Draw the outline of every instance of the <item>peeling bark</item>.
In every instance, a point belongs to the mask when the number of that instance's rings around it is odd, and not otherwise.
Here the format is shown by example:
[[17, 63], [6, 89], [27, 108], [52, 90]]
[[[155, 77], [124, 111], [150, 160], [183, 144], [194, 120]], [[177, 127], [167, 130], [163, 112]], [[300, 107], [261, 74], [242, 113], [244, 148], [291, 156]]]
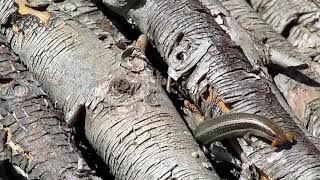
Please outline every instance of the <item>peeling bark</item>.
[[51, 5], [47, 7], [47, 11], [57, 11], [65, 13], [69, 15], [83, 24], [95, 34], [97, 38], [107, 43], [112, 43], [108, 46], [115, 44], [111, 42], [115, 41], [124, 40], [125, 38], [113, 24], [104, 15], [97, 7], [96, 5], [86, 0], [66, 0], [64, 1], [55, 3], [51, 3]]
[[[216, 0], [200, 0], [201, 3], [210, 10], [211, 15], [222, 22], [219, 25], [225, 30], [236, 44], [241, 47], [251, 64], [256, 68], [262, 71], [259, 75], [269, 79], [269, 80], [273, 81], [272, 77], [269, 74], [262, 62], [269, 56], [264, 51], [264, 49], [270, 46], [267, 39], [264, 43], [260, 38], [261, 34], [268, 34], [263, 37], [270, 37], [268, 35], [288, 46], [283, 52], [288, 57], [284, 60], [289, 60], [295, 56], [300, 56], [299, 54], [294, 55], [294, 52], [288, 52], [289, 48], [294, 49], [284, 39], [265, 24], [256, 16], [250, 12], [244, 10], [246, 6], [242, 6], [234, 2], [229, 4], [234, 4], [236, 8], [241, 8], [244, 16], [238, 16], [239, 23], [233, 18], [229, 12], [221, 3]], [[293, 94], [297, 95], [296, 91], [300, 92], [300, 96], [309, 96], [309, 98], [304, 97], [296, 98], [293, 101], [285, 95], [285, 100], [282, 95], [276, 87], [271, 84], [269, 85], [273, 90], [273, 92], [284, 109], [291, 114], [295, 122], [314, 143], [318, 144], [320, 143], [319, 139], [313, 137], [318, 137], [318, 133], [313, 132], [311, 126], [316, 123], [314, 119], [316, 119], [318, 111], [314, 109], [311, 110], [309, 103], [315, 103], [320, 100], [316, 98], [320, 95], [317, 93], [308, 93], [315, 91], [313, 87], [309, 87], [297, 81], [292, 80], [288, 77], [278, 73], [277, 77], [281, 76], [292, 83], [283, 83], [278, 81], [274, 82], [283, 89], [285, 94], [291, 94], [294, 98]], [[306, 111], [298, 111], [295, 107], [293, 112], [287, 102], [288, 98], [290, 101], [290, 105]], [[300, 88], [304, 90], [303, 93], [294, 87], [302, 87], [307, 88], [307, 89]], [[293, 114], [298, 115], [303, 121], [295, 117]], [[245, 5], [245, 2], [239, 1], [240, 4]], [[303, 106], [300, 104], [306, 104]], [[320, 146], [316, 147], [320, 148]]]
[[[169, 68], [168, 74], [174, 79], [179, 82], [185, 91], [201, 108], [205, 112], [215, 113], [216, 109], [213, 105], [214, 101], [209, 94], [209, 89], [212, 88], [223, 101], [230, 105], [233, 112], [244, 112], [258, 114], [270, 118], [287, 131], [291, 131], [297, 134], [297, 144], [293, 145], [290, 149], [284, 149], [279, 152], [272, 151], [270, 146], [256, 140], [257, 146], [253, 147], [246, 146], [242, 142], [242, 146], [250, 161], [255, 164], [274, 179], [308, 179], [319, 177], [319, 151], [312, 142], [310, 142], [279, 103], [273, 93], [272, 88], [267, 80], [261, 78], [254, 73], [254, 70], [239, 47], [235, 45], [215, 21], [208, 11], [197, 2], [192, 0], [167, 1], [145, 0], [135, 5], [126, 15], [129, 19], [134, 21], [138, 25], [142, 31], [148, 35], [162, 56], [168, 64]], [[112, 4], [105, 4], [110, 7]]]
[[[288, 1], [275, 1], [251, 0], [254, 9], [260, 13], [263, 19], [264, 19], [280, 33], [282, 33], [288, 40], [291, 43], [296, 47], [298, 51], [311, 57], [315, 61], [319, 62], [320, 56], [319, 46], [320, 42], [319, 20], [319, 2], [311, 1], [290, 0]], [[319, 99], [314, 99], [312, 94], [319, 94], [319, 91], [314, 92], [310, 91], [306, 96], [300, 96], [298, 92], [308, 92], [302, 88], [297, 88], [294, 93], [290, 96], [290, 101], [294, 101], [298, 98], [304, 102], [304, 106], [301, 107], [295, 106], [296, 109], [302, 113], [305, 118], [304, 123], [316, 138], [320, 136], [320, 134], [318, 125], [319, 113], [317, 104], [319, 104]], [[288, 83], [281, 78], [280, 78], [281, 83]], [[315, 64], [314, 66], [319, 66], [319, 64]], [[279, 13], [284, 12], [286, 13]]]
[[[11, 23], [15, 24], [22, 32], [12, 32], [10, 28], [3, 28], [3, 33], [8, 37], [8, 42], [14, 51], [19, 55], [21, 59], [34, 74], [37, 79], [44, 82], [43, 87], [66, 115], [67, 120], [77, 119], [77, 112], [82, 110], [86, 111], [85, 126], [86, 136], [93, 147], [109, 166], [112, 173], [117, 179], [163, 179], [167, 178], [182, 179], [219, 179], [209, 164], [181, 118], [164, 92], [152, 77], [152, 73], [146, 66], [138, 72], [131, 71], [131, 65], [137, 63], [145, 63], [143, 57], [138, 49], [134, 49], [133, 53], [124, 60], [108, 49], [88, 30], [68, 16], [54, 12], [48, 26], [40, 24], [36, 17], [28, 16], [13, 16]], [[194, 157], [190, 156], [196, 151], [200, 156]]]
[[[43, 178], [56, 179], [62, 178], [71, 179], [75, 178], [84, 179], [100, 179], [90, 175], [90, 170], [84, 161], [82, 163], [83, 169], [78, 169], [78, 162], [81, 158], [80, 153], [74, 145], [71, 138], [70, 129], [64, 128], [61, 119], [61, 113], [55, 110], [50, 101], [40, 87], [40, 85], [26, 69], [18, 62], [18, 58], [13, 56], [12, 52], [1, 44], [0, 49], [0, 74], [1, 78], [0, 99], [0, 103], [1, 125], [7, 129], [8, 133], [12, 133], [12, 137], [8, 138], [6, 143], [11, 145], [12, 155], [10, 162], [14, 165], [18, 166], [28, 174], [28, 178], [33, 179]], [[3, 81], [8, 78], [11, 81]]]
[[312, 1], [296, 0], [288, 0], [284, 1], [272, 0], [251, 0], [250, 2], [255, 10], [261, 14], [261, 17], [267, 21], [275, 30], [285, 36], [291, 44], [292, 44], [296, 47], [302, 52], [309, 55], [315, 61], [320, 62], [320, 47], [319, 12], [319, 2]]
[[9, 161], [11, 160], [11, 156], [10, 147], [6, 144], [8, 136], [8, 134], [6, 130], [3, 126], [0, 126], [0, 179], [4, 179], [5, 180], [10, 179], [10, 174], [11, 173], [7, 172], [9, 168], [8, 167]]
[[[253, 10], [245, 1], [227, 0], [229, 1], [220, 1], [230, 13], [240, 24], [244, 28], [250, 32], [257, 40], [262, 33], [265, 39], [265, 44], [272, 48], [277, 49], [284, 53], [289, 55], [289, 57], [297, 57], [302, 61], [307, 63], [309, 67], [307, 69], [298, 71], [293, 69], [278, 68], [279, 74], [275, 74], [274, 80], [277, 86], [285, 98], [295, 114], [302, 122], [306, 127], [311, 118], [306, 114], [309, 110], [309, 104], [314, 101], [318, 101], [320, 94], [319, 82], [320, 78], [320, 68], [319, 63], [311, 62], [308, 57], [295, 51], [295, 49], [286, 39], [276, 32], [263, 20]], [[320, 136], [312, 131], [310, 132], [318, 137]]]

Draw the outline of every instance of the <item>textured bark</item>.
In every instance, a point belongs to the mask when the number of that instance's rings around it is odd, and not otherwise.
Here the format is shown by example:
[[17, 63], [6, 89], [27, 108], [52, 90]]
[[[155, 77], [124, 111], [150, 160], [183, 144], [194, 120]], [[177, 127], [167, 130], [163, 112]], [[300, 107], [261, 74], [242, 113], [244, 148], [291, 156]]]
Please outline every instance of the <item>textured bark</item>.
[[[284, 38], [276, 32], [254, 12], [252, 8], [244, 1], [238, 1], [231, 0], [227, 1], [220, 1], [224, 6], [231, 14], [240, 24], [244, 28], [253, 36], [255, 40], [259, 40], [259, 36], [264, 35], [264, 43], [268, 46], [272, 48], [277, 49], [291, 57], [297, 57], [302, 61], [306, 62], [309, 66], [307, 70], [300, 70], [306, 75], [310, 75], [306, 78], [303, 74], [299, 74], [300, 78], [295, 77], [298, 71], [284, 69], [278, 74], [274, 77], [274, 81], [295, 113], [302, 121], [305, 126], [307, 125], [310, 119], [306, 117], [307, 115], [309, 104], [310, 103], [317, 100], [320, 96], [319, 89], [317, 82], [319, 82], [319, 76], [320, 68], [319, 64], [307, 60], [303, 60], [304, 58], [307, 59], [307, 57], [297, 52], [295, 52], [295, 48]], [[309, 77], [313, 78], [310, 83]], [[285, 73], [287, 74], [280, 74]]]
[[[320, 52], [319, 48], [320, 40], [319, 22], [318, 18], [319, 10], [319, 3], [314, 1], [302, 1], [298, 0], [280, 1], [275, 1], [251, 0], [254, 10], [258, 11], [265, 20], [280, 33], [282, 33], [288, 40], [291, 43], [296, 47], [298, 51], [312, 57], [314, 61], [320, 62]], [[293, 103], [297, 100], [302, 100], [304, 105], [299, 107], [300, 103], [294, 104], [294, 108], [301, 112], [304, 118], [304, 124], [315, 137], [320, 137], [319, 126], [319, 114], [320, 110], [318, 105], [320, 102], [319, 98], [313, 98], [320, 95], [318, 91], [309, 91], [301, 87], [299, 87], [294, 89], [293, 93], [288, 93], [290, 100], [288, 101]], [[278, 81], [282, 84], [287, 84], [286, 80], [280, 77]], [[312, 64], [315, 66], [319, 66], [319, 64]], [[306, 93], [306, 95], [301, 95], [301, 93]]]
[[312, 57], [316, 61], [320, 62], [320, 46], [319, 13], [319, 2], [314, 1], [294, 0], [279, 1], [277, 0], [250, 0], [251, 3], [254, 9], [260, 13], [262, 18], [266, 20], [276, 31], [284, 35], [289, 41], [291, 43], [301, 51], [307, 54]]
[[10, 169], [11, 165], [9, 162], [10, 159], [11, 161], [11, 156], [10, 147], [8, 147], [7, 143], [6, 145], [8, 134], [6, 130], [3, 126], [0, 126], [0, 179], [4, 180], [8, 180], [11, 178], [12, 180], [12, 176], [10, 171], [9, 173], [9, 167]]
[[[210, 10], [211, 15], [216, 19], [221, 21], [220, 26], [222, 28], [226, 31], [234, 42], [241, 47], [251, 64], [256, 68], [262, 70], [260, 75], [273, 81], [272, 77], [268, 73], [265, 68], [263, 63], [269, 54], [264, 51], [268, 47], [272, 47], [273, 43], [269, 43], [268, 39], [274, 39], [273, 42], [282, 42], [284, 48], [281, 50], [277, 44], [274, 48], [280, 50], [289, 58], [285, 59], [290, 61], [291, 58], [298, 57], [300, 60], [303, 56], [297, 53], [293, 53], [293, 48], [285, 39], [275, 32], [267, 24], [251, 11], [249, 6], [243, 1], [231, 2], [223, 1], [230, 12], [217, 0], [199, 0], [203, 5]], [[270, 84], [278, 100], [287, 112], [294, 114], [300, 117], [300, 119], [293, 117], [296, 123], [314, 143], [319, 144], [319, 140], [310, 136], [318, 137], [318, 131], [314, 132], [310, 129], [310, 125], [317, 122], [312, 117], [317, 116], [318, 110], [310, 108], [309, 103], [315, 103], [319, 101], [318, 97], [320, 93], [313, 93], [320, 88], [317, 88], [308, 86], [300, 82], [293, 80], [282, 74], [278, 74], [276, 77], [275, 82], [280, 88], [285, 95], [286, 100], [278, 91], [278, 89]], [[291, 107], [300, 107], [295, 109], [294, 113], [286, 101], [289, 95], [293, 97], [298, 94], [301, 98], [289, 99]], [[231, 16], [230, 11], [237, 18], [238, 22]], [[288, 83], [280, 82], [278, 77], [280, 77]], [[262, 41], [260, 37], [262, 35], [268, 40]], [[302, 126], [307, 126], [309, 131], [313, 133], [311, 134]], [[311, 93], [311, 100], [304, 97], [310, 97]], [[236, 9], [232, 9], [232, 7], [237, 7]], [[301, 91], [302, 88], [305, 91]], [[318, 125], [314, 125], [315, 128]], [[241, 11], [237, 9], [238, 7]]]
[[[193, 0], [181, 0], [172, 2], [168, 0], [161, 1], [151, 0], [141, 1], [128, 12], [127, 17], [135, 22], [144, 33], [148, 34], [153, 43], [168, 64], [169, 68], [168, 73], [173, 79], [177, 80], [194, 101], [198, 104], [204, 112], [210, 111], [216, 113], [216, 109], [207, 101], [208, 97], [208, 86], [212, 87], [216, 92], [218, 96], [231, 106], [233, 112], [244, 112], [258, 114], [273, 119], [276, 123], [287, 131], [291, 131], [297, 134], [297, 143], [289, 149], [284, 149], [278, 152], [273, 151], [270, 146], [257, 140], [257, 147], [247, 147], [242, 145], [251, 162], [255, 164], [274, 179], [310, 179], [320, 176], [319, 171], [319, 163], [320, 154], [318, 149], [308, 139], [296, 125], [293, 120], [281, 106], [274, 95], [270, 86], [270, 82], [256, 75], [252, 67], [243, 53], [230, 39], [215, 21], [208, 11]], [[113, 4], [105, 4], [109, 7]]]
[[69, 15], [83, 24], [95, 34], [98, 38], [106, 43], [110, 43], [114, 44], [114, 41], [124, 40], [125, 38], [113, 24], [104, 15], [97, 7], [96, 5], [86, 0], [63, 0], [65, 1], [55, 3], [51, 3], [47, 10], [52, 11], [57, 11], [65, 13]]
[[[295, 48], [283, 37], [272, 29], [269, 25], [256, 14], [246, 1], [242, 0], [238, 1], [234, 0], [229, 0], [227, 1], [220, 1], [224, 6], [241, 25], [241, 26], [249, 31], [254, 37], [258, 38], [262, 34], [264, 34], [265, 40], [265, 44], [272, 48], [281, 50], [281, 51], [299, 59], [307, 63], [309, 67], [307, 69], [299, 71], [295, 71], [292, 69], [280, 69], [279, 74], [275, 75], [274, 80], [277, 86], [280, 90], [294, 112], [306, 127], [311, 119], [308, 112], [311, 110], [309, 104], [313, 102], [319, 101], [320, 91], [319, 85], [320, 75], [319, 77], [320, 67], [318, 63], [312, 62], [304, 55], [297, 52], [295, 52]], [[317, 138], [320, 135], [312, 130], [311, 131]], [[319, 112], [313, 111], [314, 115]]]
[[8, 168], [7, 166], [9, 161], [10, 159], [11, 161], [11, 156], [10, 147], [6, 144], [8, 136], [8, 134], [6, 130], [3, 126], [0, 126], [0, 179], [9, 179], [10, 175], [7, 171], [7, 174], [6, 172]]
[[[181, 118], [170, 101], [161, 88], [155, 81], [147, 67], [138, 72], [132, 72], [132, 68], [127, 69], [119, 65], [129, 67], [134, 63], [146, 63], [137, 56], [132, 56], [124, 61], [116, 58], [116, 54], [106, 47], [88, 30], [71, 18], [59, 13], [53, 13], [53, 17], [47, 26], [41, 25], [36, 17], [26, 16], [22, 17], [13, 15], [11, 22], [21, 29], [19, 33], [12, 32], [10, 28], [3, 28], [3, 32], [7, 37], [11, 47], [19, 55], [21, 59], [34, 74], [37, 79], [43, 82], [44, 89], [63, 111], [66, 115], [67, 120], [72, 120], [82, 107], [86, 111], [85, 126], [86, 135], [89, 141], [109, 167], [116, 179], [163, 179], [167, 178], [186, 179], [218, 179], [210, 165], [209, 170], [203, 167], [203, 164], [209, 164]], [[191, 156], [194, 151], [200, 155], [195, 157]], [[0, 9], [7, 8], [3, 5]]]
[[125, 15], [130, 9], [130, 8], [139, 2], [139, 0], [98, 0], [100, 1], [104, 2], [103, 3], [111, 5], [112, 10], [122, 15]]
[[[40, 87], [40, 85], [24, 67], [18, 62], [18, 58], [13, 56], [7, 47], [0, 45], [0, 74], [1, 78], [0, 101], [1, 126], [8, 129], [12, 134], [10, 140], [20, 149], [13, 151], [10, 161], [12, 164], [18, 166], [28, 174], [28, 178], [33, 179], [43, 178], [56, 179], [63, 178], [70, 179], [81, 178], [86, 179], [90, 177], [90, 179], [97, 179], [90, 175], [90, 171], [85, 162], [81, 163], [86, 169], [78, 169], [78, 162], [81, 158], [80, 153], [72, 143], [70, 131], [63, 127], [63, 123], [61, 120], [61, 113], [55, 110], [50, 101]], [[10, 79], [4, 83], [3, 79]]]

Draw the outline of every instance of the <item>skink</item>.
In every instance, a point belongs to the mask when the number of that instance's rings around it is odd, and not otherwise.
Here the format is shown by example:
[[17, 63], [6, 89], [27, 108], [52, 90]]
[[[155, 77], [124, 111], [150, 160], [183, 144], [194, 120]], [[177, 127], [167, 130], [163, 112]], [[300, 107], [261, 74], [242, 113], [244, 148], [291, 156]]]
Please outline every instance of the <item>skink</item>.
[[242, 137], [250, 144], [251, 142], [250, 136], [254, 136], [263, 138], [273, 143], [270, 144], [274, 147], [278, 146], [286, 142], [293, 142], [294, 138], [294, 133], [289, 133], [285, 134], [281, 128], [273, 121], [267, 118], [257, 115], [245, 113], [233, 113], [229, 114], [222, 115], [212, 119], [203, 121], [197, 128], [195, 132], [195, 137], [201, 144], [207, 145], [213, 142], [231, 138]]

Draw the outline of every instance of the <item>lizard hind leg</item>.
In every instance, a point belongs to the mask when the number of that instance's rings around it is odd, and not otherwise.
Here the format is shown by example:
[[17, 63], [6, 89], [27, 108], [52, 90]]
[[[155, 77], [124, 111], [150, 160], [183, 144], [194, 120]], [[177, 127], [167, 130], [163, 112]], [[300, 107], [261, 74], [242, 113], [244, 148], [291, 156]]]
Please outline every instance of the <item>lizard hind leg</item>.
[[243, 138], [244, 138], [244, 139], [249, 146], [253, 144], [253, 141], [251, 140], [251, 136], [253, 136], [252, 132], [250, 131], [246, 132], [246, 133]]
[[41, 11], [36, 10], [31, 8], [28, 3], [27, 0], [14, 0], [14, 1], [18, 6], [18, 13], [22, 15], [32, 15], [38, 17], [42, 23], [48, 24], [50, 17], [51, 19], [51, 14], [49, 12]]
[[259, 138], [259, 139], [264, 141], [267, 142], [272, 142], [276, 139], [270, 135], [268, 135], [268, 134], [253, 130], [249, 130], [245, 133], [244, 137], [243, 137], [246, 142], [249, 146], [252, 146], [253, 145], [253, 141], [251, 139], [252, 136]]

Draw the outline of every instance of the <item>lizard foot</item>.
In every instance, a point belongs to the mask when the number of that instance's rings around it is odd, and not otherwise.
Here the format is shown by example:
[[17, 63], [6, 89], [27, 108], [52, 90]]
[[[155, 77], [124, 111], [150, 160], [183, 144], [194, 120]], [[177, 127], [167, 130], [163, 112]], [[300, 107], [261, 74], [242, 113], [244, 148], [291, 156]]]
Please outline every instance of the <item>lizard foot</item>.
[[26, 0], [14, 0], [17, 5], [18, 3], [18, 12], [22, 15], [31, 15], [35, 16], [39, 18], [41, 22], [45, 23], [47, 25], [49, 21], [50, 17], [51, 19], [51, 14], [48, 12], [42, 11], [38, 11], [34, 9], [31, 8]]

